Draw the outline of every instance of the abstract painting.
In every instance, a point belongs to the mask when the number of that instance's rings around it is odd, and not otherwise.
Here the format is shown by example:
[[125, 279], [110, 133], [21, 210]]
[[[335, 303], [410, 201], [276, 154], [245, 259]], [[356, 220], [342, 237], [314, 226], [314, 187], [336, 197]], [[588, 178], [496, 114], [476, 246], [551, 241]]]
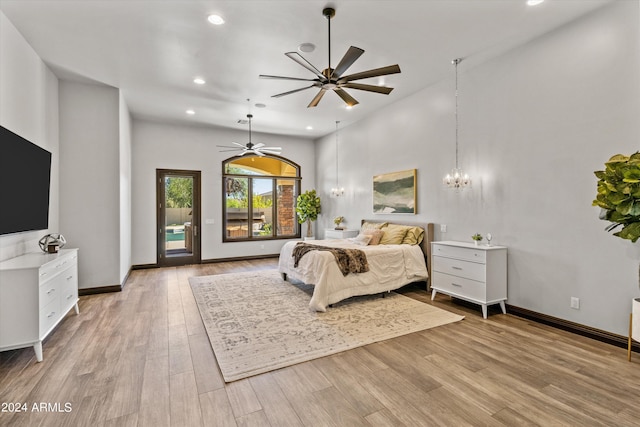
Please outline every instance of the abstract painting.
[[373, 212], [382, 214], [395, 213], [416, 214], [416, 168], [404, 171], [382, 174], [373, 177]]

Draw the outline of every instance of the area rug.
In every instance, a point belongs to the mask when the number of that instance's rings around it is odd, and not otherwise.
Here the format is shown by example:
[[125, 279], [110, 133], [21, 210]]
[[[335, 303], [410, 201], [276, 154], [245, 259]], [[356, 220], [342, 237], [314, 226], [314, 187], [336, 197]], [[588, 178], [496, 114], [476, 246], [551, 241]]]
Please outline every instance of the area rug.
[[393, 292], [389, 293], [383, 299], [379, 294], [374, 296], [354, 297], [336, 304], [323, 313], [312, 311], [308, 308], [312, 287], [283, 281], [276, 269], [188, 278], [214, 352], [225, 381], [229, 382], [376, 342], [462, 320], [463, 317]]

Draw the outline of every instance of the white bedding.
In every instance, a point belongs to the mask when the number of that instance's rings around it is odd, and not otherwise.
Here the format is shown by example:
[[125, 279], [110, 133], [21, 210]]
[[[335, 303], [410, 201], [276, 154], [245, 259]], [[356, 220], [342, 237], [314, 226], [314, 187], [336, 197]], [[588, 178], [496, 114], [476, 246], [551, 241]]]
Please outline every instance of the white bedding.
[[354, 244], [345, 239], [331, 239], [327, 240], [316, 240], [308, 243], [324, 246], [364, 250], [369, 266], [369, 271], [364, 273], [343, 275], [338, 267], [333, 254], [327, 251], [312, 251], [304, 255], [300, 260], [297, 268], [294, 267], [293, 249], [297, 242], [287, 242], [281, 250], [279, 260], [279, 272], [286, 274], [288, 278], [292, 278], [314, 286], [313, 295], [309, 304], [311, 310], [325, 312], [327, 306], [353, 296], [372, 294], [394, 290], [412, 282], [427, 280], [428, 274], [423, 252], [418, 245], [386, 245], [362, 246]]

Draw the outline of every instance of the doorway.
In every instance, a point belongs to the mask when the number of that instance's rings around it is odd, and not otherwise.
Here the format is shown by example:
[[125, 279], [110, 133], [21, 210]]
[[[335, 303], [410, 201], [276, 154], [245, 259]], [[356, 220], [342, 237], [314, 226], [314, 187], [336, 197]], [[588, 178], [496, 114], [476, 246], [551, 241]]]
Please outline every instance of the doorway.
[[157, 193], [157, 262], [158, 266], [172, 266], [192, 264], [197, 264], [201, 263], [200, 246], [200, 183], [201, 171], [162, 169], [156, 169]]

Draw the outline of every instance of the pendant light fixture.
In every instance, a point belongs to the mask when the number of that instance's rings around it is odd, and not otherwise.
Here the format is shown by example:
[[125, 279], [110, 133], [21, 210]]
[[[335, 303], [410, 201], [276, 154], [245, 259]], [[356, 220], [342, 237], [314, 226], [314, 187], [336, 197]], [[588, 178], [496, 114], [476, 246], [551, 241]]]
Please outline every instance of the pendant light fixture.
[[335, 146], [336, 154], [336, 186], [331, 189], [331, 197], [338, 197], [343, 196], [345, 191], [344, 188], [339, 186], [338, 171], [338, 143], [339, 133], [338, 126], [340, 122], [336, 120]]
[[460, 189], [467, 187], [471, 185], [471, 178], [458, 166], [458, 65], [462, 60], [462, 58], [457, 58], [452, 61], [455, 67], [455, 168], [452, 169], [451, 172], [444, 177], [443, 182], [448, 188], [452, 188], [457, 191]]

